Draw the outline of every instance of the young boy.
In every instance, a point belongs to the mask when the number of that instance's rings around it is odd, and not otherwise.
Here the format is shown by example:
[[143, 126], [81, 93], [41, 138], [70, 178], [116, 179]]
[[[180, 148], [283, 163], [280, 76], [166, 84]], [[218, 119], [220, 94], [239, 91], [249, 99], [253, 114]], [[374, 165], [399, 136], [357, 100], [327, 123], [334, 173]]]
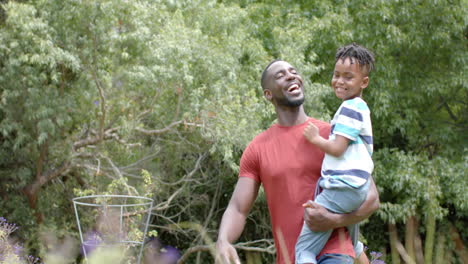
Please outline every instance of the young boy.
[[[317, 184], [315, 202], [333, 212], [338, 213], [348, 213], [357, 209], [366, 198], [369, 187], [369, 179], [373, 169], [373, 162], [371, 158], [373, 150], [373, 143], [370, 111], [365, 101], [361, 98], [362, 92], [369, 84], [369, 74], [374, 66], [374, 57], [372, 53], [363, 47], [354, 43], [338, 49], [335, 58], [335, 67], [331, 83], [336, 96], [344, 101], [335, 114], [331, 123], [332, 127], [328, 140], [320, 137], [318, 128], [310, 122], [303, 133], [309, 142], [319, 147], [325, 154], [322, 166], [321, 177]], [[296, 264], [317, 263], [316, 258], [329, 238], [332, 230], [324, 232], [314, 232], [304, 224], [296, 245]], [[356, 257], [363, 252], [363, 245], [358, 240], [358, 225], [347, 226], [355, 248]], [[307, 203], [303, 207], [313, 207]]]

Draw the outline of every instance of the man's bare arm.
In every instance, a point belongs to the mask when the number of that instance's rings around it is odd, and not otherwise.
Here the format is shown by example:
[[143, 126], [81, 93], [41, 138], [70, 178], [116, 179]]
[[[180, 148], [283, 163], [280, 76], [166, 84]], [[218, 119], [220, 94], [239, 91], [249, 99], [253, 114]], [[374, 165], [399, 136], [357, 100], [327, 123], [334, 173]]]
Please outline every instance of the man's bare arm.
[[339, 227], [343, 227], [358, 223], [367, 218], [379, 208], [379, 197], [377, 189], [372, 178], [370, 178], [371, 182], [368, 194], [366, 199], [358, 209], [350, 213], [344, 214], [336, 214], [328, 211], [327, 209], [312, 201], [308, 201], [306, 204], [304, 218], [308, 226], [311, 230], [319, 232], [337, 228]]
[[240, 236], [244, 228], [247, 216], [257, 196], [260, 184], [252, 179], [245, 177], [240, 177], [237, 183], [230, 201], [221, 221], [218, 237], [216, 244], [217, 252], [217, 259], [218, 263], [228, 264], [232, 262], [240, 264], [239, 258], [236, 251], [232, 245]]

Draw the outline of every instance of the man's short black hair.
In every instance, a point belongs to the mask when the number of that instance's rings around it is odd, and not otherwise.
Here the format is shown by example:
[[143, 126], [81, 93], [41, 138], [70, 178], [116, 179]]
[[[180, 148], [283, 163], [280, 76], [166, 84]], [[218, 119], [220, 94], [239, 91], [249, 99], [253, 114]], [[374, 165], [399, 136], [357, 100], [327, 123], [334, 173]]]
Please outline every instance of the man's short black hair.
[[344, 61], [346, 58], [350, 58], [352, 63], [354, 63], [352, 59], [356, 59], [361, 69], [365, 69], [367, 75], [374, 69], [374, 54], [370, 51], [363, 47], [353, 42], [353, 43], [340, 48], [336, 51], [335, 62], [336, 62], [340, 59]]
[[272, 61], [267, 65], [262, 73], [261, 78], [261, 86], [264, 91], [265, 89], [265, 83], [268, 70], [270, 66], [276, 62], [280, 61], [284, 61], [280, 59], [276, 59]]

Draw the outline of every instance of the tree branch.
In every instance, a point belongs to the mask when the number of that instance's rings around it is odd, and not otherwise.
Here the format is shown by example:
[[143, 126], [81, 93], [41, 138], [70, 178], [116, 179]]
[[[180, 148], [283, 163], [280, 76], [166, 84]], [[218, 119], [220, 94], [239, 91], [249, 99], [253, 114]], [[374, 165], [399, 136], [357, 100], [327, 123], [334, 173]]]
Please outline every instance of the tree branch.
[[89, 145], [95, 145], [101, 142], [101, 141], [110, 139], [115, 138], [115, 136], [113, 132], [114, 132], [119, 128], [111, 128], [106, 130], [105, 131], [104, 135], [102, 138], [98, 135], [99, 136], [88, 136], [87, 138], [80, 140], [77, 141], [73, 143], [73, 150], [75, 151], [83, 147], [85, 147]]
[[[273, 242], [270, 238], [269, 240], [266, 239], [261, 239], [263, 240], [258, 240], [249, 242], [239, 243], [235, 244], [234, 247], [239, 250], [242, 250], [262, 253], [275, 254], [276, 252]], [[181, 264], [185, 263], [190, 255], [196, 252], [209, 252], [213, 246], [214, 245], [197, 245], [186, 250], [185, 252], [178, 261], [177, 264]], [[266, 242], [270, 245], [266, 248], [258, 247], [247, 246], [245, 245], [258, 243], [259, 242]]]
[[36, 180], [40, 180], [41, 176], [42, 178], [43, 167], [44, 161], [48, 153], [48, 143], [49, 139], [45, 139], [47, 140], [40, 146], [40, 154], [38, 159], [36, 163]]
[[55, 178], [69, 170], [72, 164], [68, 161], [64, 161], [58, 168], [49, 171], [45, 174], [41, 173], [36, 179], [34, 182], [26, 186], [23, 190], [28, 199], [30, 207], [33, 209], [37, 208], [36, 207], [37, 197], [38, 192], [42, 186], [46, 184], [49, 181]]
[[97, 34], [93, 34], [93, 65], [94, 70], [90, 71], [92, 72], [93, 79], [95, 83], [99, 93], [100, 99], [101, 116], [99, 119], [99, 138], [102, 140], [104, 137], [104, 131], [106, 115], [106, 100], [103, 87], [97, 75], [98, 68], [97, 67]]
[[[188, 178], [192, 177], [195, 172], [198, 171], [201, 165], [201, 162], [203, 159], [207, 154], [208, 153], [205, 153], [199, 157], [193, 169], [189, 173], [184, 176], [178, 181], [175, 183], [170, 183], [172, 184], [165, 183], [168, 185], [175, 185], [184, 182], [184, 183], [177, 191], [173, 192], [169, 198], [165, 201], [160, 203], [159, 204], [152, 207], [149, 211], [161, 211], [166, 209], [170, 207], [172, 201], [179, 193], [183, 191], [187, 183], [188, 183], [187, 178]], [[124, 216], [131, 216], [141, 214], [146, 212], [148, 210], [138, 210], [140, 211], [130, 212], [125, 214]]]
[[176, 121], [161, 129], [149, 130], [141, 128], [136, 128], [136, 130], [146, 135], [157, 135], [165, 133], [171, 130], [172, 128], [181, 124], [184, 124], [184, 126], [188, 126], [203, 127], [203, 125], [194, 123], [189, 123], [184, 120], [178, 120], [180, 121]]

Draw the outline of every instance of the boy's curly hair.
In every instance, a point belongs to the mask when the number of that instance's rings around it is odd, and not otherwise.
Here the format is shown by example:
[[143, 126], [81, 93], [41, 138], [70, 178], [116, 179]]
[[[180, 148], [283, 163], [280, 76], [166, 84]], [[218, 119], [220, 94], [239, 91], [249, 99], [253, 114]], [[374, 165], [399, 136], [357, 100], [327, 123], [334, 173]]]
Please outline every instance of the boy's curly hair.
[[375, 61], [373, 53], [367, 49], [353, 42], [353, 43], [342, 47], [337, 50], [335, 57], [335, 63], [340, 59], [344, 61], [347, 57], [351, 59], [351, 64], [354, 63], [353, 59], [357, 60], [358, 65], [359, 64], [360, 68], [365, 70], [368, 75], [374, 68], [374, 63]]

